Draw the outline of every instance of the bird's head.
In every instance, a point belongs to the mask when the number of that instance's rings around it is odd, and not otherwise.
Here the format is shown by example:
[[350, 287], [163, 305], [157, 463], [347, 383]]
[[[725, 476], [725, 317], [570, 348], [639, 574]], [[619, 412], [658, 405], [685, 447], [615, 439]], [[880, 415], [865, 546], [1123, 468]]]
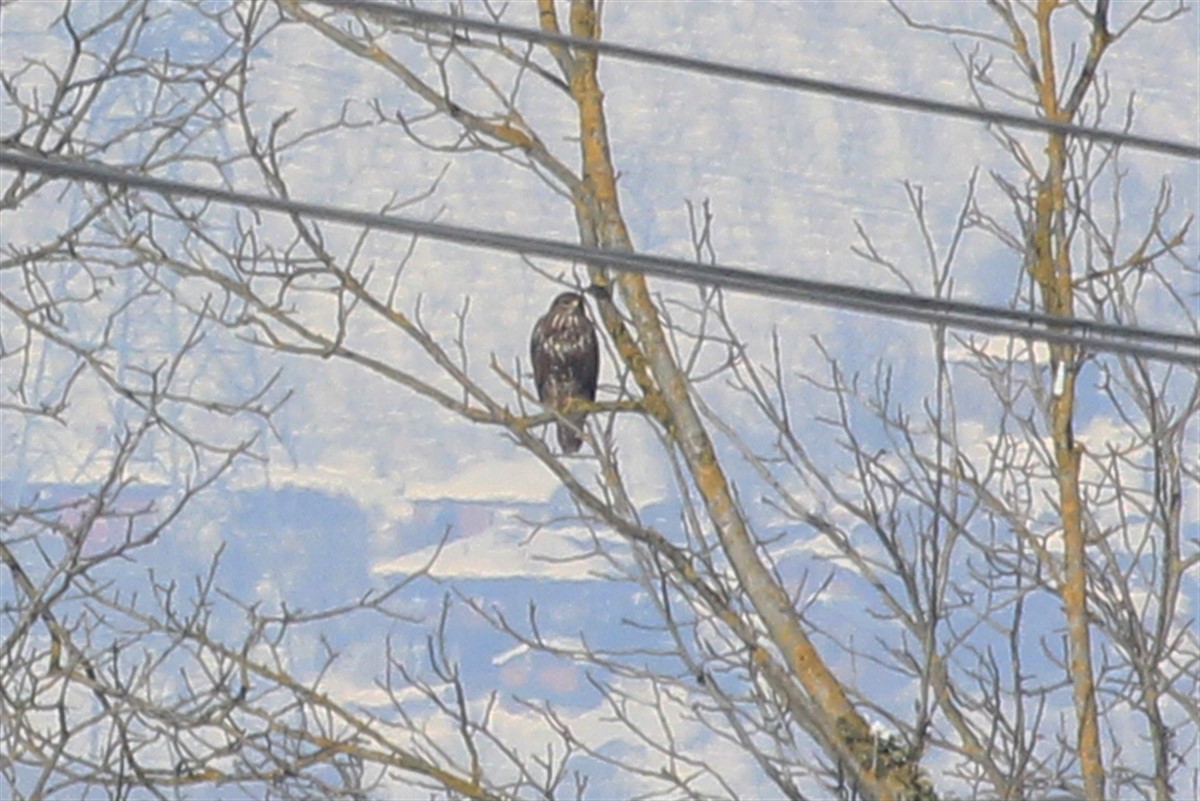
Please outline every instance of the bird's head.
[[570, 313], [574, 314], [585, 313], [585, 305], [583, 295], [573, 292], [564, 292], [557, 296], [552, 305], [552, 310], [557, 313]]

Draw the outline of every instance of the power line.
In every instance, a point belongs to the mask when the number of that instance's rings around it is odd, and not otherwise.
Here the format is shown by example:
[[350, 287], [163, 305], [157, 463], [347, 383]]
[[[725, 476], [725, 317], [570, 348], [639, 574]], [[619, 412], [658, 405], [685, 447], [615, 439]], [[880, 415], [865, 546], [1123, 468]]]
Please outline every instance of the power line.
[[896, 108], [1040, 131], [1053, 132], [1187, 158], [1200, 158], [1200, 145], [1037, 118], [1025, 115], [912, 96], [844, 83], [746, 67], [688, 56], [678, 55], [612, 42], [550, 32], [486, 20], [387, 4], [373, 0], [315, 0], [324, 5], [339, 9], [368, 12], [374, 15], [404, 19], [420, 24], [492, 33], [535, 43], [554, 44], [585, 49], [627, 60], [664, 66], [756, 84], [779, 87]]
[[159, 194], [189, 197], [343, 223], [494, 250], [593, 264], [621, 271], [631, 271], [696, 284], [716, 286], [771, 297], [801, 301], [870, 314], [1081, 347], [1091, 350], [1122, 353], [1189, 365], [1200, 365], [1200, 337], [1104, 322], [1059, 317], [986, 305], [758, 272], [744, 268], [703, 264], [669, 257], [594, 249], [574, 244], [242, 192], [131, 173], [105, 165], [47, 157], [0, 146], [0, 168], [30, 171], [50, 176], [141, 189]]

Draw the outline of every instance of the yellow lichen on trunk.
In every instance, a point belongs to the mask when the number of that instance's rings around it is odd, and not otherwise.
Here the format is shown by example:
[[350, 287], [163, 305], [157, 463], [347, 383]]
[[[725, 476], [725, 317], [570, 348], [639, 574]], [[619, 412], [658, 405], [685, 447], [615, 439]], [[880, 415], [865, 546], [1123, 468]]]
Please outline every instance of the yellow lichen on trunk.
[[[1073, 436], [1077, 350], [1073, 345], [1052, 345], [1051, 349], [1051, 381], [1050, 416], [1064, 548], [1064, 576], [1060, 591], [1067, 621], [1070, 677], [1078, 726], [1077, 744], [1086, 797], [1102, 800], [1106, 788], [1099, 735], [1098, 715], [1087, 608], [1086, 547], [1080, 486], [1080, 448]], [[1040, 290], [1046, 313], [1065, 318], [1074, 317], [1070, 243], [1066, 230], [1066, 138], [1054, 132], [1048, 136], [1046, 173], [1038, 187], [1034, 206], [1033, 251], [1030, 270]], [[1071, 111], [1059, 108], [1051, 17], [1058, 6], [1057, 0], [1039, 0], [1036, 17], [1041, 67], [1038, 89], [1039, 101], [1048, 120], [1070, 122]], [[1103, 35], [1094, 41], [1096, 59], [1105, 41]]]
[[[793, 674], [817, 710], [818, 740], [852, 775], [861, 793], [873, 799], [918, 798], [918, 772], [914, 764], [882, 766], [877, 762], [874, 736], [802, 628], [786, 592], [776, 583], [756, 552], [754, 541], [733, 498], [732, 489], [691, 398], [688, 380], [675, 362], [644, 276], [623, 272], [615, 281], [638, 336], [638, 345], [655, 383], [668, 430], [681, 452], [743, 591], [747, 594]], [[597, 78], [597, 52], [581, 47], [575, 49], [570, 85], [579, 113], [583, 190], [591, 196], [578, 206], [588, 209], [591, 218], [580, 222], [585, 241], [594, 232], [597, 247], [623, 251], [634, 250], [620, 207], [603, 106], [604, 96]], [[571, 32], [576, 37], [599, 38], [599, 25], [593, 0], [573, 0], [570, 16]]]

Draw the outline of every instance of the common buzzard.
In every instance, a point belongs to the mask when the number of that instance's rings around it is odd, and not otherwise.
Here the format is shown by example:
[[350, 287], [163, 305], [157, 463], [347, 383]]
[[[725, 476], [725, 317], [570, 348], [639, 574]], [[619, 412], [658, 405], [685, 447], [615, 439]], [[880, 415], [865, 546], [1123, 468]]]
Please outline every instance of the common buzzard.
[[[539, 400], [549, 408], [562, 412], [570, 400], [594, 401], [596, 391], [599, 361], [599, 350], [595, 329], [588, 315], [583, 296], [568, 291], [556, 297], [547, 313], [539, 319], [532, 332], [530, 352]], [[572, 454], [579, 450], [582, 441], [575, 428], [581, 429], [587, 412], [574, 412], [566, 416], [572, 425], [557, 423], [557, 438], [564, 454]]]

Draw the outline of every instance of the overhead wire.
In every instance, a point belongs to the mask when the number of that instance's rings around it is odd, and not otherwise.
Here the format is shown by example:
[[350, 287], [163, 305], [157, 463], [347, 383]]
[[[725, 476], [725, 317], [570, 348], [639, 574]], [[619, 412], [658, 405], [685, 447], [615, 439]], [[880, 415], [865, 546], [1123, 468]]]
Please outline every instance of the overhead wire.
[[592, 248], [570, 243], [250, 193], [134, 173], [93, 162], [52, 157], [0, 145], [0, 168], [33, 172], [49, 176], [149, 191], [157, 194], [220, 202], [250, 209], [265, 210], [512, 253], [586, 263], [622, 271], [632, 271], [658, 277], [883, 316], [1017, 337], [1022, 339], [1074, 345], [1090, 350], [1128, 354], [1188, 365], [1200, 365], [1200, 336], [1129, 326], [1107, 322], [1055, 316], [957, 300], [944, 299], [756, 271], [727, 265], [710, 265], [670, 257]]
[[376, 0], [314, 0], [323, 5], [341, 10], [364, 11], [378, 17], [406, 20], [415, 24], [490, 33], [535, 43], [561, 45], [588, 50], [626, 60], [662, 66], [754, 84], [777, 87], [901, 109], [1038, 131], [1051, 132], [1176, 156], [1200, 159], [1200, 145], [1052, 120], [974, 106], [914, 96], [840, 82], [742, 66], [633, 46], [612, 41], [592, 39], [476, 18], [383, 3]]

